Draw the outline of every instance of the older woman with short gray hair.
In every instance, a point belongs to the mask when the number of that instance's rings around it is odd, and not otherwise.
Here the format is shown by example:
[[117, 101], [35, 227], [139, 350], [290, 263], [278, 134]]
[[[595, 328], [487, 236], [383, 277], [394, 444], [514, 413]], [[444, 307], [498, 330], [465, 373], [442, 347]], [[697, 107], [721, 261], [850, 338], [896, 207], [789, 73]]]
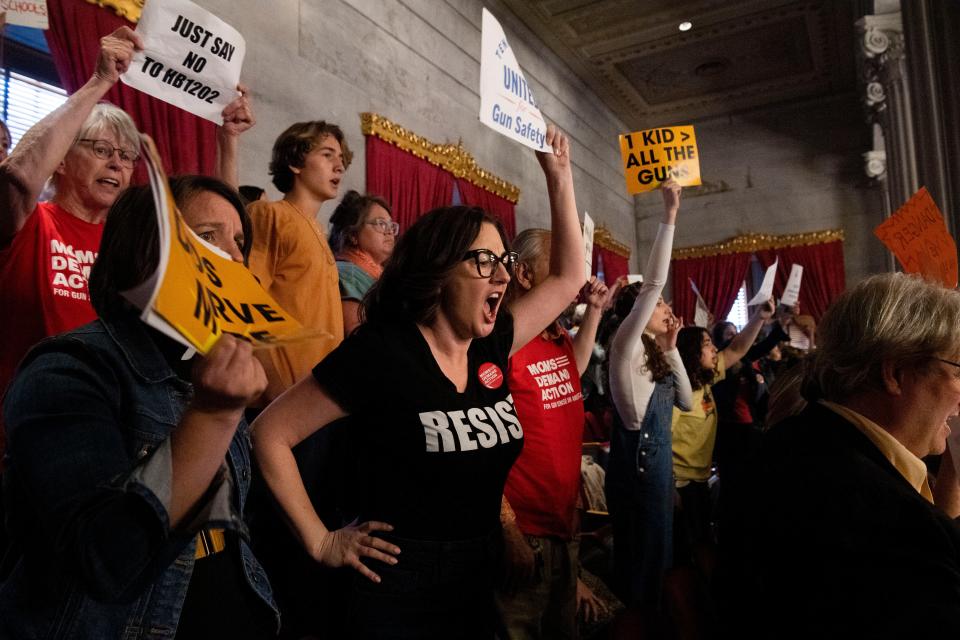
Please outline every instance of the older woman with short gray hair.
[[[798, 637], [956, 637], [960, 632], [960, 525], [934, 501], [923, 457], [946, 453], [949, 418], [960, 413], [960, 293], [913, 276], [898, 273], [871, 276], [839, 297], [827, 311], [818, 328], [818, 350], [809, 357], [802, 390], [809, 404], [802, 412], [769, 430], [755, 477], [758, 493], [750, 525], [752, 553], [733, 564], [740, 574], [752, 575], [759, 600], [750, 599], [752, 611], [761, 611], [765, 634]], [[939, 494], [957, 492], [952, 456], [948, 451], [940, 462]], [[789, 620], [789, 634], [781, 625]]]

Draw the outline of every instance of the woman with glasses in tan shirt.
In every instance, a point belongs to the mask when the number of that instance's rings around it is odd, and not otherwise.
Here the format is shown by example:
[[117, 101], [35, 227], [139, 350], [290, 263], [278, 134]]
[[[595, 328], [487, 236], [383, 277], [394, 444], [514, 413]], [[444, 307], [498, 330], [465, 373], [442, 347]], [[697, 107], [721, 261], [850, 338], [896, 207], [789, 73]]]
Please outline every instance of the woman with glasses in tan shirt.
[[364, 296], [383, 272], [383, 265], [392, 253], [400, 226], [392, 220], [390, 206], [384, 199], [369, 194], [363, 195], [351, 189], [345, 195], [331, 217], [330, 224], [329, 243], [336, 257], [340, 291], [343, 308], [344, 334], [348, 335], [361, 323], [360, 308]]

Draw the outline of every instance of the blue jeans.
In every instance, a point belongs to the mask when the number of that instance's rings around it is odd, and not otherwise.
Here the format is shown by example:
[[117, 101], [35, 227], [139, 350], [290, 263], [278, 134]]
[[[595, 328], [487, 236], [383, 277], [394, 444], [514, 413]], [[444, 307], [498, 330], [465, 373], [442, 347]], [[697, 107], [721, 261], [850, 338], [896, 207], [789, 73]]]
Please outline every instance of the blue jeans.
[[618, 417], [611, 438], [611, 447], [606, 478], [605, 492], [614, 530], [613, 569], [615, 588], [620, 598], [627, 604], [659, 605], [663, 575], [672, 564], [673, 493], [671, 424], [674, 390], [672, 377], [656, 384], [640, 429], [635, 431], [625, 429]]

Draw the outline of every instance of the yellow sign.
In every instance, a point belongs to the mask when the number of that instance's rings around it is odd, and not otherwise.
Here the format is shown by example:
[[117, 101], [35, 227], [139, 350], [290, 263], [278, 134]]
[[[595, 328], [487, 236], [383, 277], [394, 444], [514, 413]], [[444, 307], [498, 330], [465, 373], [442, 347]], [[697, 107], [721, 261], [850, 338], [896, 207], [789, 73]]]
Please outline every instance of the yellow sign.
[[229, 333], [246, 339], [258, 346], [305, 337], [302, 325], [281, 308], [262, 287], [245, 265], [234, 261], [208, 246], [188, 227], [176, 206], [151, 139], [147, 139], [147, 161], [160, 228], [160, 259], [155, 277], [157, 283], [149, 303], [144, 310], [144, 319], [153, 324], [146, 316], [153, 312], [191, 346], [201, 353], [206, 354], [223, 333]]
[[653, 190], [669, 178], [674, 178], [680, 186], [692, 186], [701, 185], [699, 155], [693, 125], [672, 127], [664, 127], [619, 135], [627, 189], [629, 194], [637, 194]]

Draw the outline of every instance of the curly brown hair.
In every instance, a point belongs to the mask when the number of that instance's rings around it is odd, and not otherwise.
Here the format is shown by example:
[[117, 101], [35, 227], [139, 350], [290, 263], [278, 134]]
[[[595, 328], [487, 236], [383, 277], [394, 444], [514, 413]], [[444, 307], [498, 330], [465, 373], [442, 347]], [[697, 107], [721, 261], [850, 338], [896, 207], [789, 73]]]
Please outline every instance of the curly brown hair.
[[662, 350], [656, 340], [644, 332], [641, 337], [645, 350], [645, 359], [644, 366], [650, 373], [654, 382], [659, 382], [665, 379], [672, 374], [672, 368], [666, 359]]

